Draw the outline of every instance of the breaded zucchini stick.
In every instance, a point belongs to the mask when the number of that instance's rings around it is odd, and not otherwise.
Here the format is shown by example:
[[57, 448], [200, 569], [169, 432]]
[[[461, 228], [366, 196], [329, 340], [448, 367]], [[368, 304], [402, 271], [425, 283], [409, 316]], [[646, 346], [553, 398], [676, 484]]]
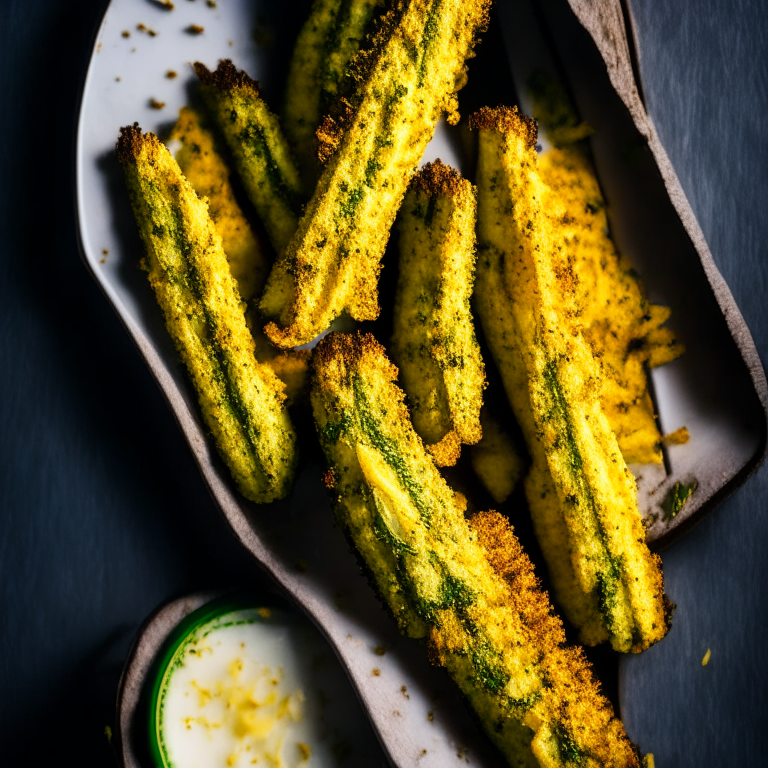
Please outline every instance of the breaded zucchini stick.
[[543, 181], [564, 208], [570, 221], [568, 243], [572, 264], [580, 286], [575, 298], [583, 335], [591, 347], [602, 374], [602, 406], [627, 463], [659, 463], [663, 460], [661, 448], [662, 438], [655, 416], [646, 368], [672, 361], [684, 351], [669, 328], [661, 327], [671, 314], [668, 308], [649, 303], [639, 279], [627, 261], [617, 250], [610, 236], [606, 207], [584, 137], [591, 133], [589, 126], [579, 122], [565, 92], [559, 85], [540, 73], [531, 81], [535, 117], [555, 144], [554, 148], [539, 156], [539, 170]]
[[[660, 560], [648, 550], [637, 505], [635, 484], [601, 407], [601, 379], [591, 351], [577, 327], [577, 293], [579, 289], [566, 241], [569, 219], [540, 178], [537, 169], [535, 124], [512, 109], [481, 109], [470, 121], [479, 132], [478, 179], [478, 311], [494, 358], [498, 363], [509, 397], [528, 442], [536, 473], [548, 467], [549, 477], [534, 476], [546, 486], [551, 480], [559, 505], [544, 504], [528, 491], [530, 506], [543, 551], [551, 569], [557, 596], [587, 642], [600, 638], [601, 632], [594, 622], [595, 609], [614, 649], [621, 651], [641, 651], [665, 635], [667, 624]], [[573, 581], [568, 585], [563, 561], [569, 555]], [[581, 592], [584, 600], [569, 602], [574, 592]]]
[[207, 198], [209, 213], [220, 236], [232, 275], [236, 279], [241, 297], [249, 306], [246, 310], [246, 321], [256, 340], [256, 357], [259, 362], [270, 366], [285, 384], [286, 400], [289, 406], [308, 390], [308, 350], [290, 350], [281, 352], [273, 347], [262, 334], [253, 315], [253, 307], [250, 303], [263, 287], [269, 264], [254, 232], [237, 202], [229, 178], [229, 170], [217, 148], [214, 135], [206, 126], [199, 114], [190, 107], [182, 107], [178, 120], [169, 137], [169, 141], [178, 140], [182, 144], [175, 156], [183, 173], [201, 198]]
[[174, 155], [182, 172], [200, 197], [208, 198], [208, 211], [222, 240], [222, 244], [233, 276], [237, 282], [240, 294], [244, 301], [250, 302], [263, 287], [269, 268], [269, 263], [253, 231], [237, 201], [230, 180], [230, 172], [217, 148], [214, 136], [198, 112], [187, 105], [180, 110], [179, 117], [168, 138], [169, 142], [179, 141], [182, 145]]
[[145, 265], [171, 335], [196, 390], [205, 423], [213, 435], [217, 447], [243, 496], [260, 503], [284, 497], [289, 491], [297, 460], [295, 433], [284, 405], [283, 385], [270, 368], [258, 364], [254, 356], [254, 343], [246, 325], [242, 301], [205, 202], [199, 198], [166, 147], [151, 133], [143, 134], [137, 125], [121, 129], [117, 150], [124, 172], [134, 214], [147, 253]]
[[379, 0], [314, 0], [309, 16], [297, 38], [289, 71], [283, 112], [285, 132], [292, 144], [306, 182], [310, 186], [315, 182], [320, 173], [315, 132], [321, 121], [338, 95], [342, 81], [348, 71], [350, 63], [358, 51]]
[[475, 444], [481, 439], [480, 411], [485, 383], [484, 367], [471, 316], [470, 301], [474, 280], [476, 201], [472, 185], [453, 169], [438, 161], [426, 166], [414, 177], [400, 213], [400, 255], [398, 285], [393, 314], [392, 356], [400, 370], [403, 387], [408, 395], [414, 427], [426, 444], [439, 467], [456, 464], [462, 444]]
[[198, 62], [193, 66], [201, 82], [201, 92], [217, 125], [224, 136], [231, 151], [236, 169], [247, 193], [258, 214], [277, 253], [282, 253], [296, 229], [305, 199], [298, 170], [277, 118], [269, 109], [259, 93], [259, 85], [246, 74], [237, 70], [231, 60], [222, 60], [214, 73]]
[[455, 112], [455, 92], [463, 83], [466, 58], [470, 55], [478, 32], [486, 23], [490, 0], [404, 0], [386, 15], [372, 51], [364, 58], [367, 66], [333, 151], [287, 251], [281, 254], [269, 277], [260, 307], [264, 315], [276, 319], [264, 329], [273, 342], [285, 348], [308, 343], [345, 310], [354, 320], [374, 320], [379, 313], [377, 284], [381, 258], [396, 214], [411, 177], [441, 115]]
[[416, 636], [428, 635], [432, 661], [444, 665], [478, 715], [490, 737], [514, 766], [638, 766], [638, 756], [599, 690], [580, 651], [566, 647], [563, 630], [510, 528], [494, 514], [478, 516], [471, 526], [466, 522], [461, 502], [445, 483], [410, 423], [403, 393], [396, 385], [397, 370], [387, 359], [383, 349], [371, 336], [330, 334], [315, 350], [312, 403], [320, 440], [330, 466], [328, 477], [337, 518], [370, 571], [379, 594], [394, 613], [403, 631]]

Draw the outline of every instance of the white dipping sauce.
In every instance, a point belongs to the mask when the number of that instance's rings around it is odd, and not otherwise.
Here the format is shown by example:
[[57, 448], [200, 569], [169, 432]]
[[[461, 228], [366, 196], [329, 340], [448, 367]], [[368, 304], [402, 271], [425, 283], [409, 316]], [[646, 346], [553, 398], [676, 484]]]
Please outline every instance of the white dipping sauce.
[[164, 679], [158, 704], [160, 746], [167, 764], [176, 768], [311, 768], [334, 766], [355, 750], [356, 730], [359, 735], [360, 715], [349, 717], [359, 707], [338, 677], [343, 674], [317, 634], [282, 612], [262, 608], [236, 611], [213, 619], [193, 632], [180, 647]]

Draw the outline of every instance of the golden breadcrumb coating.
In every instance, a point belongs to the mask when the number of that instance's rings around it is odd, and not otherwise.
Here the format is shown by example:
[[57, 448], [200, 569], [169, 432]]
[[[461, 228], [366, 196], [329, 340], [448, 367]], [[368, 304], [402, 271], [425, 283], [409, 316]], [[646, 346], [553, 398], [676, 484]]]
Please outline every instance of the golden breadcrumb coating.
[[479, 514], [469, 525], [462, 513], [467, 502], [449, 489], [410, 423], [403, 392], [396, 386], [397, 370], [387, 359], [383, 349], [370, 335], [329, 334], [317, 347], [313, 359], [312, 403], [320, 441], [330, 465], [327, 480], [339, 522], [366, 565], [377, 591], [396, 617], [402, 631], [415, 636], [428, 635], [431, 659], [445, 667], [466, 697], [491, 738], [513, 766], [638, 766], [638, 756], [596, 683], [580, 651], [566, 647], [563, 630], [509, 526], [496, 513]]
[[532, 77], [531, 89], [534, 103], [534, 116], [557, 146], [539, 156], [539, 170], [542, 180], [563, 207], [569, 220], [566, 239], [579, 287], [575, 296], [582, 333], [592, 348], [595, 359], [601, 369], [603, 408], [627, 463], [662, 463], [661, 438], [650, 393], [646, 366], [660, 365], [681, 355], [684, 349], [668, 328], [661, 327], [671, 314], [668, 308], [648, 303], [638, 275], [616, 248], [610, 236], [606, 206], [584, 138], [592, 132], [590, 127], [579, 123], [563, 89], [543, 75]]
[[166, 326], [187, 369], [198, 396], [204, 421], [213, 435], [217, 447], [242, 494], [256, 503], [270, 501], [288, 494], [297, 461], [296, 438], [284, 404], [284, 386], [269, 367], [258, 365], [254, 355], [254, 343], [245, 321], [243, 304], [205, 201], [200, 199], [165, 146], [151, 133], [143, 134], [138, 126], [122, 128], [116, 151], [122, 164], [135, 218], [147, 252], [146, 269], [166, 321]]
[[295, 232], [305, 197], [298, 170], [287, 141], [283, 134], [278, 119], [270, 110], [260, 95], [259, 85], [244, 72], [237, 70], [231, 60], [221, 60], [215, 72], [210, 72], [200, 61], [193, 65], [201, 83], [201, 92], [215, 122], [228, 143], [236, 170], [248, 195], [258, 214], [277, 253], [281, 253]]
[[232, 275], [236, 279], [241, 297], [248, 303], [262, 290], [270, 266], [262, 248], [235, 197], [230, 180], [230, 172], [216, 146], [214, 135], [205, 124], [199, 113], [190, 107], [184, 106], [180, 111], [179, 117], [168, 138], [168, 142], [179, 141], [182, 145], [175, 155], [181, 170], [200, 198], [207, 198], [209, 213], [220, 236]]
[[317, 156], [317, 142], [315, 133], [322, 119], [338, 96], [352, 60], [358, 52], [379, 0], [315, 0], [296, 41], [288, 75], [283, 111], [285, 133], [293, 146], [307, 186], [313, 185], [321, 172]]
[[[207, 200], [209, 213], [220, 236], [232, 275], [237, 281], [241, 297], [248, 303], [261, 291], [269, 268], [269, 263], [251, 227], [236, 200], [229, 178], [229, 171], [216, 146], [214, 135], [205, 125], [197, 111], [184, 106], [168, 140], [179, 140], [182, 148], [175, 155], [182, 171], [199, 196]], [[253, 304], [246, 307], [246, 323], [256, 339], [256, 357], [258, 361], [271, 367], [286, 386], [286, 401], [289, 406], [308, 390], [309, 352], [302, 350], [279, 351], [275, 349], [261, 332], [259, 317], [254, 318]]]
[[471, 316], [470, 301], [474, 279], [476, 201], [472, 185], [453, 169], [439, 161], [424, 166], [415, 177], [399, 214], [400, 254], [398, 285], [393, 314], [392, 358], [400, 369], [403, 387], [408, 396], [414, 428], [424, 441], [439, 466], [454, 465], [464, 444], [475, 444], [481, 437], [480, 412], [485, 384], [484, 367]]
[[316, 188], [287, 251], [280, 255], [270, 274], [260, 307], [265, 315], [276, 319], [264, 329], [273, 342], [284, 348], [306, 344], [329, 327], [332, 321], [345, 311], [355, 320], [370, 320], [378, 317], [378, 278], [381, 260], [397, 210], [410, 180], [442, 114], [455, 112], [455, 91], [463, 84], [466, 59], [471, 53], [478, 31], [485, 26], [490, 0], [402, 0], [386, 17], [372, 54], [365, 59], [365, 74], [349, 107], [349, 115]]
[[[546, 492], [550, 480], [558, 502], [556, 512], [551, 494], [543, 493], [543, 500], [526, 484], [535, 529], [552, 573], [557, 597], [588, 643], [602, 638], [594, 622], [595, 610], [616, 651], [641, 651], [666, 634], [667, 620], [660, 560], [648, 550], [637, 504], [635, 485], [601, 406], [602, 378], [591, 349], [581, 333], [578, 321], [579, 286], [567, 240], [569, 221], [566, 212], [541, 179], [537, 166], [535, 124], [512, 109], [481, 109], [469, 122], [479, 133], [478, 180], [478, 310], [493, 355], [502, 373], [507, 393], [530, 448], [535, 483]], [[568, 601], [579, 590], [585, 596], [574, 604]], [[572, 573], [562, 561], [569, 556]], [[550, 477], [541, 476], [546, 465]]]

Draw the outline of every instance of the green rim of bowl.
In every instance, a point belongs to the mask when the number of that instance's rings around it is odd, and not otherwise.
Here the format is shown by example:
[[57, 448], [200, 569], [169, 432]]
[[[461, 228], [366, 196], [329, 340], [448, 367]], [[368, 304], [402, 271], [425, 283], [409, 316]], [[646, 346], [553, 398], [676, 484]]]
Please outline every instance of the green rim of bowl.
[[[273, 605], [267, 605], [254, 594], [224, 595], [211, 601], [192, 612], [179, 622], [164, 643], [154, 663], [149, 694], [147, 718], [148, 734], [148, 743], [150, 758], [157, 768], [174, 768], [166, 759], [161, 743], [160, 732], [160, 703], [164, 686], [180, 651], [184, 646], [189, 637], [201, 627], [220, 617], [236, 611], [255, 610], [265, 607], [274, 610]], [[257, 615], [256, 620], [262, 620]]]

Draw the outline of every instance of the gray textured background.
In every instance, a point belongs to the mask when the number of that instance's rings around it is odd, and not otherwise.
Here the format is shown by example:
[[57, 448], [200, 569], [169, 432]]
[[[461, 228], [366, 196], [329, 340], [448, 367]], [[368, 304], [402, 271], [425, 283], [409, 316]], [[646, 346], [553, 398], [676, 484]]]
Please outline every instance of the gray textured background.
[[[185, 591], [260, 579], [220, 521], [171, 416], [148, 373], [108, 305], [80, 263], [74, 227], [72, 149], [76, 103], [95, 28], [104, 4], [101, 0], [4, 0], [0, 5], [0, 222], [0, 597], [0, 760], [7, 765], [114, 765], [103, 729], [111, 720], [115, 684], [129, 641], [143, 617], [162, 601]], [[765, 296], [768, 282], [768, 132], [768, 30], [761, 2], [628, 0], [637, 24], [645, 100], [720, 268], [737, 299], [765, 363], [768, 352], [768, 315]], [[663, 554], [668, 592], [678, 606], [669, 638], [627, 665], [632, 687], [624, 714], [630, 734], [655, 755], [658, 767], [759, 766], [767, 711], [768, 658], [763, 643], [768, 604], [768, 518], [765, 513], [768, 467], [764, 468], [685, 539]], [[708, 646], [713, 658], [705, 669], [699, 663]]]

